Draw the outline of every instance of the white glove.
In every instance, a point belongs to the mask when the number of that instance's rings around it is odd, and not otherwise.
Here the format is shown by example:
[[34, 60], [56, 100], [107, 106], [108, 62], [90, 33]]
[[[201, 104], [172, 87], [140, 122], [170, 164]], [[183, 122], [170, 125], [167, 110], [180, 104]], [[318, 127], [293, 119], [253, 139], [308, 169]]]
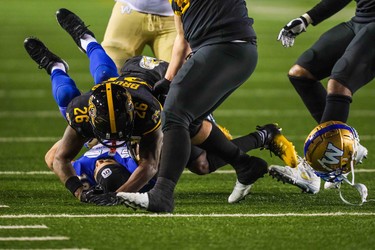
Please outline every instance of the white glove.
[[293, 46], [294, 42], [296, 36], [303, 32], [305, 32], [308, 25], [309, 25], [309, 21], [303, 16], [301, 16], [301, 17], [293, 19], [287, 24], [286, 24], [280, 32], [278, 36], [277, 40], [281, 42], [284, 47], [289, 47]]

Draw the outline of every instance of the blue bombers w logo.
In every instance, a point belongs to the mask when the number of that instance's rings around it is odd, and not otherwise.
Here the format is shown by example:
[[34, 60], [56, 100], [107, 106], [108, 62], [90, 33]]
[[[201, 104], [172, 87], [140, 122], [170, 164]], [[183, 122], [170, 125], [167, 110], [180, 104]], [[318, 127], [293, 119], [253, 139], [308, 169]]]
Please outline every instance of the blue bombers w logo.
[[324, 164], [335, 165], [333, 164], [338, 164], [340, 160], [339, 161], [339, 157], [343, 156], [344, 152], [340, 149], [336, 147], [331, 143], [329, 143], [325, 152], [324, 156], [321, 160]]

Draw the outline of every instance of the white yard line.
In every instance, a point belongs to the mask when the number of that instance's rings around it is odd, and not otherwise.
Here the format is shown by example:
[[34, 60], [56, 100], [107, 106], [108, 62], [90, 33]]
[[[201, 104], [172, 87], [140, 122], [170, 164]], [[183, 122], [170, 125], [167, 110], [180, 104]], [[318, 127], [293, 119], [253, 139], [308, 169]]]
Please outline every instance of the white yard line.
[[160, 218], [171, 217], [205, 217], [209, 218], [222, 217], [330, 217], [353, 216], [375, 216], [375, 212], [338, 212], [334, 213], [279, 213], [273, 214], [269, 213], [251, 214], [193, 214], [153, 214], [143, 213], [121, 214], [30, 214], [8, 215], [0, 215], [0, 218], [5, 219], [33, 218], [113, 218], [152, 217]]
[[[0, 175], [52, 175], [55, 174], [51, 171], [0, 171]], [[233, 174], [236, 172], [233, 170], [218, 170], [211, 174]], [[358, 173], [375, 173], [375, 169], [355, 169], [355, 172]], [[191, 174], [193, 173], [188, 170], [184, 170], [183, 174]], [[0, 205], [0, 207], [2, 206], [6, 206], [4, 205]]]
[[5, 205], [0, 205], [0, 208], [9, 208], [9, 206]]
[[71, 239], [69, 237], [61, 236], [46, 236], [42, 237], [0, 237], [0, 241], [56, 241], [67, 240]]
[[47, 229], [49, 228], [45, 225], [0, 225], [0, 229]]

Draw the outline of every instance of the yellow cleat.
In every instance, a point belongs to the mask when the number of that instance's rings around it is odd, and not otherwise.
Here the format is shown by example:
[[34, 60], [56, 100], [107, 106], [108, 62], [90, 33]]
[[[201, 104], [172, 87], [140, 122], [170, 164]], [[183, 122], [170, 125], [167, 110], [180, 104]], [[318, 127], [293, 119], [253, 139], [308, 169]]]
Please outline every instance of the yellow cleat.
[[257, 126], [256, 129], [265, 135], [263, 148], [265, 148], [269, 150], [281, 159], [283, 160], [286, 165], [293, 168], [297, 167], [298, 163], [297, 153], [294, 146], [285, 136], [281, 134], [281, 128], [279, 128], [277, 124], [269, 124], [262, 126]]
[[224, 127], [223, 127], [220, 125], [216, 123], [216, 126], [221, 130], [228, 140], [232, 140], [233, 138], [229, 131], [229, 130]]

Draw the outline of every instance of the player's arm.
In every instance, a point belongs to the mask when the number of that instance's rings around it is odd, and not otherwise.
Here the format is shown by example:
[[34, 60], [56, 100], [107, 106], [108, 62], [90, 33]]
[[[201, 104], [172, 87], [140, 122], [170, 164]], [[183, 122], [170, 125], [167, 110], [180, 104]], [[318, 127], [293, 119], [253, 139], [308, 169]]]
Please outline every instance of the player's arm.
[[45, 156], [45, 161], [49, 169], [53, 171], [53, 163], [55, 155], [57, 149], [60, 144], [60, 141], [62, 140], [58, 140], [48, 151]]
[[81, 149], [87, 139], [86, 139], [81, 136], [71, 127], [68, 125], [63, 136], [63, 137], [60, 141], [58, 146], [55, 152], [55, 156], [53, 162], [53, 169], [54, 173], [58, 176], [60, 180], [70, 192], [78, 198], [79, 198], [82, 191], [82, 183], [76, 175], [76, 173], [71, 163], [73, 159], [77, 156]]
[[330, 17], [341, 10], [353, 0], [322, 0], [310, 10], [303, 15], [307, 15], [311, 20], [311, 24], [315, 26], [324, 20]]
[[184, 36], [184, 32], [182, 23], [181, 18], [180, 16], [175, 15], [174, 19], [177, 33], [173, 47], [171, 60], [169, 64], [169, 66], [165, 75], [165, 78], [170, 81], [172, 80], [185, 61], [185, 59], [191, 51], [190, 47], [187, 41]]
[[177, 33], [174, 43], [172, 51], [172, 57], [164, 77], [160, 81], [156, 82], [153, 88], [153, 93], [156, 98], [163, 104], [166, 96], [169, 90], [170, 84], [174, 77], [185, 61], [186, 57], [191, 53], [191, 49], [189, 45], [184, 36], [184, 33], [181, 18], [180, 16], [175, 15], [174, 19]]
[[293, 19], [284, 26], [279, 33], [277, 40], [281, 42], [284, 47], [290, 47], [294, 45], [295, 38], [300, 34], [305, 31], [309, 24], [316, 25], [326, 19], [330, 17], [345, 7], [352, 0], [323, 0], [320, 2], [310, 10], [305, 13], [299, 17]]
[[156, 175], [158, 168], [161, 150], [162, 140], [162, 134], [160, 126], [158, 129], [148, 134], [143, 136], [139, 144], [139, 154], [140, 158], [137, 169], [135, 170], [125, 184], [123, 184], [116, 192], [134, 192], [139, 191], [142, 187], [148, 183], [150, 179]]

